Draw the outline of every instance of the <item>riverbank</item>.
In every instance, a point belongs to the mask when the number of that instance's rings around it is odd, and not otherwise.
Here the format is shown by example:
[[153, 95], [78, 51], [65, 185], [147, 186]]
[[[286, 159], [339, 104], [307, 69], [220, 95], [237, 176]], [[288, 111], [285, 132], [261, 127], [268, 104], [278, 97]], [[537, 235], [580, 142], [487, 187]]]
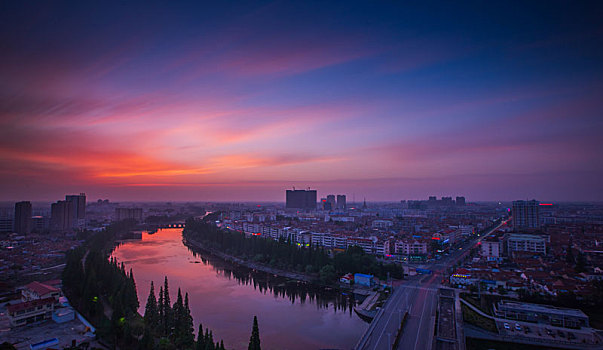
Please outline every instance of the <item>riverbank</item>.
[[[207, 253], [220, 258], [226, 261], [234, 263], [241, 266], [268, 273], [278, 276], [315, 284], [321, 285], [323, 284], [318, 283], [318, 277], [284, 270], [268, 266], [236, 257], [214, 249], [207, 247], [201, 243], [192, 239], [188, 238], [183, 234], [183, 244], [194, 251], [197, 250]], [[337, 288], [341, 288], [338, 286], [327, 286], [325, 287]]]
[[[352, 310], [356, 303], [350, 294], [344, 294], [336, 289], [327, 289], [316, 285], [252, 269], [227, 261], [221, 257], [183, 244], [182, 229], [163, 229], [152, 235], [143, 232], [143, 240], [125, 243], [115, 250], [112, 257], [126, 263], [126, 271], [132, 268], [136, 279], [138, 296], [149, 296], [150, 280], [155, 282], [155, 296], [164, 275], [168, 275], [172, 304], [176, 298], [177, 287], [189, 294], [189, 307], [197, 329], [199, 322], [213, 331], [213, 336], [224, 340], [226, 349], [247, 349], [249, 341], [250, 321], [257, 314], [260, 329], [270, 329], [262, 335], [262, 348], [299, 350], [312, 349], [352, 349], [358, 335], [364, 332], [367, 326]], [[144, 312], [144, 300], [138, 310]], [[316, 327], [316, 320], [320, 320], [320, 327]], [[200, 241], [198, 237], [188, 236]]]

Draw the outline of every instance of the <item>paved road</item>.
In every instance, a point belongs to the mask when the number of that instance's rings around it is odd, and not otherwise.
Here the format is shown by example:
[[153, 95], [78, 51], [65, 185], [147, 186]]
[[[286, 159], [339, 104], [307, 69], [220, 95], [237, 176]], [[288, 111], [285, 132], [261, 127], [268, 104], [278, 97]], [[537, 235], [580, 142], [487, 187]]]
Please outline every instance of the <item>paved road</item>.
[[422, 284], [420, 279], [418, 285], [413, 289], [410, 285], [407, 289], [414, 296], [409, 313], [401, 338], [398, 349], [431, 349], [433, 339], [434, 331], [437, 302], [437, 287], [439, 284], [439, 275], [424, 276], [425, 280]]
[[502, 225], [502, 223], [478, 239], [465, 243], [458, 249], [442, 260], [423, 266], [433, 271], [432, 275], [422, 275], [411, 277], [396, 289], [385, 305], [381, 315], [374, 320], [369, 329], [368, 339], [365, 343], [356, 350], [387, 350], [391, 349], [404, 312], [408, 311], [408, 316], [401, 336], [401, 340], [397, 349], [406, 350], [428, 350], [432, 348], [437, 302], [437, 292], [444, 272], [458, 261], [462, 259], [469, 253], [469, 249]]
[[383, 310], [383, 315], [377, 319], [368, 341], [361, 349], [390, 349], [393, 343], [404, 312], [408, 312], [408, 314], [400, 343], [398, 349], [429, 349], [433, 332], [433, 327], [435, 316], [436, 299], [438, 279], [434, 274], [429, 276], [419, 276], [407, 281], [396, 289]]

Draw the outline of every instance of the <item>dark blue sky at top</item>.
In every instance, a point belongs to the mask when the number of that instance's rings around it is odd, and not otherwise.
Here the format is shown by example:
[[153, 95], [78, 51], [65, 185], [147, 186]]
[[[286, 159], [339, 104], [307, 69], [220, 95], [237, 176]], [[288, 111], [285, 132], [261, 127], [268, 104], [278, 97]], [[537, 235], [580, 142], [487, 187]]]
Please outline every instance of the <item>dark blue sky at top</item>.
[[[603, 146], [597, 135], [603, 130], [601, 111], [603, 67], [603, 3], [594, 1], [474, 2], [310, 2], [71, 2], [3, 2], [0, 6], [0, 122], [6, 126], [0, 156], [4, 163], [19, 157], [28, 159], [6, 171], [6, 177], [69, 166], [67, 159], [56, 160], [61, 150], [48, 150], [47, 144], [63, 140], [64, 131], [124, 137], [124, 130], [131, 128], [131, 139], [149, 139], [149, 133], [162, 140], [151, 146], [163, 149], [171, 136], [164, 133], [168, 120], [182, 129], [188, 126], [214, 128], [212, 134], [238, 134], [234, 141], [227, 135], [219, 146], [208, 146], [180, 136], [177, 149], [196, 149], [190, 153], [154, 154], [151, 162], [170, 160], [168, 167], [222, 169], [214, 175], [145, 178], [141, 174], [127, 181], [93, 181], [102, 161], [77, 169], [87, 174], [72, 181], [100, 192], [114, 193], [116, 187], [142, 184], [163, 186], [211, 184], [241, 158], [262, 159], [255, 163], [275, 167], [267, 179], [259, 169], [228, 180], [229, 185], [265, 180], [278, 187], [295, 181], [321, 185], [320, 180], [348, 180], [348, 187], [385, 199], [383, 188], [431, 176], [433, 181], [414, 186], [413, 196], [463, 191], [483, 199], [506, 194], [460, 181], [443, 180], [435, 176], [486, 176], [514, 189], [509, 196], [545, 196], [558, 186], [567, 188], [554, 198], [592, 198], [602, 194], [603, 188], [595, 183], [603, 170], [598, 152]], [[315, 123], [284, 141], [265, 139], [268, 130], [293, 127], [288, 115], [295, 116], [301, 128], [304, 119]], [[555, 181], [540, 189], [529, 189], [527, 176], [555, 177]], [[358, 170], [354, 163], [376, 162], [378, 157], [384, 165], [373, 171]], [[27, 147], [28, 157], [17, 154], [25, 137], [40, 139]], [[108, 141], [107, 147], [89, 144], [84, 150], [116, 152]], [[200, 124], [190, 113], [222, 116]], [[151, 109], [174, 114], [162, 120], [147, 115]], [[119, 144], [134, 150], [127, 156], [151, 158], [131, 144]], [[295, 154], [298, 163], [280, 166], [279, 161]], [[383, 186], [366, 185], [364, 181], [387, 179]], [[36, 191], [16, 188], [8, 197]], [[96, 124], [109, 113], [113, 124]], [[84, 151], [70, 158], [97, 157]], [[144, 136], [135, 122], [144, 119]], [[453, 145], [454, 140], [466, 140], [466, 146]], [[341, 172], [331, 172], [332, 161]], [[582, 187], [570, 184], [581, 178]], [[49, 157], [38, 160], [40, 151]], [[198, 192], [212, 197], [216, 192]], [[128, 195], [139, 199], [134, 189]]]

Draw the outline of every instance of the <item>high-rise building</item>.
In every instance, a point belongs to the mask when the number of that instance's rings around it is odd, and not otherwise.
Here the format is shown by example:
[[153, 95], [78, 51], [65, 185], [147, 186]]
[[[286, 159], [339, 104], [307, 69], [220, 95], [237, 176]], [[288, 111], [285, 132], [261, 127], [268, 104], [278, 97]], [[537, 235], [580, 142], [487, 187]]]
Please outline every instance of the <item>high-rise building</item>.
[[27, 234], [31, 233], [32, 229], [32, 207], [31, 202], [27, 201], [24, 201], [15, 203], [14, 228], [14, 232], [21, 234]]
[[81, 228], [85, 226], [86, 197], [85, 193], [81, 193], [78, 195], [66, 195], [66, 201], [70, 203], [71, 208], [70, 209], [70, 213], [72, 216], [71, 220], [71, 224], [73, 228]]
[[73, 228], [73, 215], [71, 211], [73, 207], [71, 202], [66, 201], [58, 201], [51, 205], [51, 214], [50, 229], [54, 231], [63, 231], [68, 230]]
[[0, 232], [13, 232], [14, 216], [14, 210], [11, 209], [13, 208], [9, 208], [3, 207], [5, 208], [0, 208]]
[[32, 218], [33, 225], [32, 227], [33, 231], [39, 232], [43, 232], [49, 229], [49, 225], [50, 219], [46, 216], [34, 215]]
[[535, 200], [526, 201], [522, 200], [513, 201], [512, 206], [513, 225], [516, 230], [529, 229], [527, 230], [540, 228], [539, 213], [539, 202]]
[[116, 221], [129, 220], [134, 220], [139, 223], [142, 222], [143, 215], [143, 211], [142, 208], [115, 208], [115, 213]]
[[346, 196], [347, 195], [337, 195], [337, 209], [341, 209], [343, 210], [347, 209]]
[[465, 206], [466, 204], [465, 197], [461, 196], [457, 196], [455, 201], [457, 206]]
[[306, 190], [286, 190], [286, 209], [294, 209], [315, 210], [317, 202], [317, 191], [308, 189]]
[[328, 195], [327, 197], [327, 201], [329, 209], [327, 210], [332, 210], [336, 209], [337, 206], [336, 203], [335, 195]]

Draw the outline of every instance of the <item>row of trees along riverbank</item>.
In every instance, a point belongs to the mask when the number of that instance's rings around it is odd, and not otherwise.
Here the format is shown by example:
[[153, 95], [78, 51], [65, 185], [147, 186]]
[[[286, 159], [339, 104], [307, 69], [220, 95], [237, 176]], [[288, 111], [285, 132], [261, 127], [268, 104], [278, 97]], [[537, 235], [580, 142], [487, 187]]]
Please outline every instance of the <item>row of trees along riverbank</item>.
[[365, 253], [363, 249], [357, 246], [350, 247], [344, 252], [338, 253], [331, 257], [322, 247], [300, 247], [288, 240], [282, 239], [278, 240], [268, 239], [258, 236], [247, 237], [244, 233], [219, 228], [212, 223], [210, 219], [190, 219], [186, 220], [186, 226], [183, 232], [184, 237], [200, 243], [207, 248], [216, 250], [227, 254], [272, 267], [288, 271], [294, 271], [313, 276], [322, 283], [335, 283], [339, 276], [348, 272], [372, 274], [383, 280], [389, 275], [394, 278], [403, 279], [403, 271], [402, 266], [394, 264], [387, 264], [379, 261], [373, 256]]
[[[199, 327], [198, 336], [195, 342], [193, 322], [188, 302], [188, 293], [183, 297], [179, 288], [176, 302], [171, 304], [167, 277], [164, 278], [164, 285], [160, 287], [159, 300], [155, 296], [152, 283], [143, 318], [137, 312], [139, 305], [134, 276], [132, 270], [126, 271], [124, 264], [108, 258], [114, 246], [117, 233], [132, 227], [125, 223], [117, 223], [98, 233], [86, 232], [86, 241], [82, 246], [66, 252], [66, 266], [63, 272], [63, 290], [72, 305], [97, 328], [96, 336], [112, 348], [133, 349], [161, 349], [224, 350], [223, 341], [214, 342], [212, 331]], [[257, 321], [255, 318], [249, 348], [260, 349]]]

